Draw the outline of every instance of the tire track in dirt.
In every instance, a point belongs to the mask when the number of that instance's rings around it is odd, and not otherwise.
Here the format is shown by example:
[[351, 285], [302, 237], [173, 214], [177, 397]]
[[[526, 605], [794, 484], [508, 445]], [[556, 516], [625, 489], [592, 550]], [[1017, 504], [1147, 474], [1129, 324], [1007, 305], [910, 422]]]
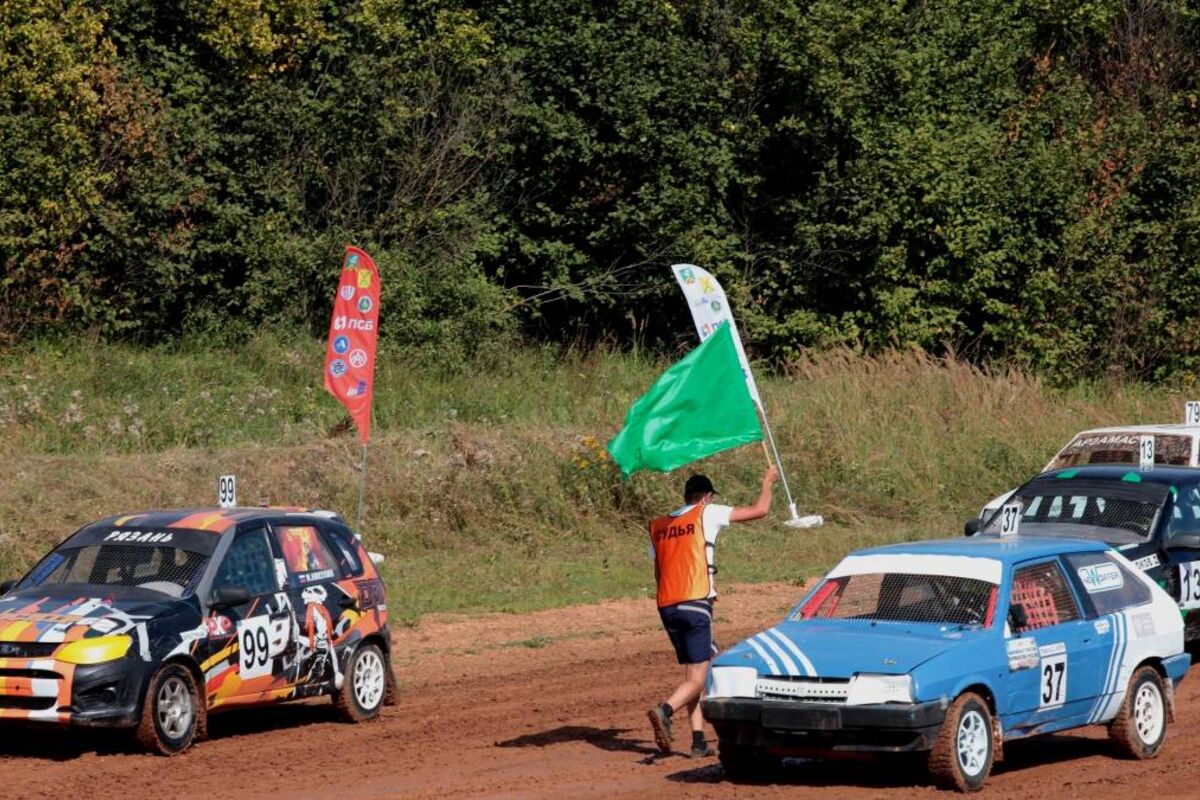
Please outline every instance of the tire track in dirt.
[[[211, 739], [172, 759], [136, 754], [116, 732], [0, 728], [0, 795], [26, 797], [138, 798], [142, 797], [421, 798], [759, 798], [791, 797], [816, 788], [824, 798], [902, 798], [947, 796], [930, 788], [920, 764], [909, 760], [817, 762], [792, 762], [768, 784], [728, 784], [715, 759], [692, 761], [680, 755], [658, 758], [643, 713], [669, 689], [680, 671], [658, 626], [652, 601], [641, 598], [518, 615], [440, 616], [394, 633], [402, 701], [372, 724], [351, 725], [335, 722], [329, 703], [318, 701], [213, 715]], [[1200, 669], [1180, 686], [1177, 718], [1162, 756], [1146, 763], [1112, 758], [1103, 729], [1013, 743], [985, 789], [987, 796], [1009, 798], [1152, 796], [1157, 798], [1194, 796], [1190, 778], [1200, 767]], [[776, 620], [801, 593], [800, 587], [772, 584], [734, 587], [718, 603], [717, 635], [726, 643]]]

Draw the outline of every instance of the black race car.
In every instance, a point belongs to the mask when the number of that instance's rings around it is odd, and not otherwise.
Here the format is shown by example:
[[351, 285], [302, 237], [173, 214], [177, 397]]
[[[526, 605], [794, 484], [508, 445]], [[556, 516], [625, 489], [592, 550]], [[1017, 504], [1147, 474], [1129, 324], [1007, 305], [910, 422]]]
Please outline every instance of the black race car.
[[1016, 490], [1003, 507], [981, 522], [974, 520], [967, 522], [966, 535], [998, 535], [1006, 524], [1005, 513], [1009, 514], [1008, 526], [1016, 519], [1016, 535], [1058, 536], [1100, 540], [1113, 546], [1177, 599], [1185, 618], [1185, 634], [1188, 640], [1200, 639], [1200, 572], [1200, 468], [1158, 466], [1144, 470], [1128, 466], [1091, 465], [1053, 470], [1039, 475]]
[[225, 508], [181, 511], [151, 511], [108, 518], [82, 528], [47, 555], [23, 579], [0, 584], [0, 721], [131, 728], [142, 746], [164, 754], [179, 753], [204, 734], [209, 711], [317, 695], [330, 695], [343, 716], [354, 721], [369, 719], [394, 697], [384, 585], [362, 544], [340, 518], [327, 512], [280, 508]]

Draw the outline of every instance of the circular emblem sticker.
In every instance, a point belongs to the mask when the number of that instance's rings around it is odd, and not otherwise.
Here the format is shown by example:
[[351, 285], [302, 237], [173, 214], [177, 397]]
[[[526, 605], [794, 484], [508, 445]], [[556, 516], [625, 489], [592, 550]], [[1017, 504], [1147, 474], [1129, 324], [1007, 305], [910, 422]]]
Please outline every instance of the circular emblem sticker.
[[355, 291], [354, 285], [347, 284], [342, 286], [339, 293], [342, 299], [349, 301], [353, 298]]
[[355, 368], [360, 368], [366, 365], [368, 359], [367, 355], [363, 349], [356, 349], [350, 353], [349, 358], [350, 365]]
[[342, 354], [346, 353], [350, 345], [348, 338], [345, 336], [339, 336], [334, 339], [333, 346], [333, 350], [338, 354]]
[[330, 363], [329, 370], [330, 374], [334, 377], [342, 377], [347, 371], [347, 367], [346, 362], [341, 359], [336, 359]]
[[364, 314], [368, 313], [372, 310], [373, 304], [370, 297], [364, 296], [358, 300], [358, 310]]

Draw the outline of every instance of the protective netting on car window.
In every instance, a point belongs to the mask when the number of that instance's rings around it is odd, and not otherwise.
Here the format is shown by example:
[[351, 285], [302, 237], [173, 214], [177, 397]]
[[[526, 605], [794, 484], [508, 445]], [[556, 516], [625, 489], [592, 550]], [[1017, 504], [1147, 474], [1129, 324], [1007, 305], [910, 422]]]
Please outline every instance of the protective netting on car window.
[[807, 618], [860, 619], [867, 620], [990, 625], [995, 603], [996, 585], [982, 580], [956, 576], [897, 573], [872, 573], [840, 577], [828, 581], [802, 610], [801, 616]]
[[[1078, 437], [1055, 456], [1048, 469], [1052, 469], [1089, 464], [1125, 464], [1134, 465], [1140, 463], [1140, 439], [1143, 434], [1119, 434], [1112, 433], [1085, 435]], [[1157, 434], [1153, 436], [1155, 443], [1154, 463], [1162, 465], [1187, 465], [1191, 463], [1192, 436]]]
[[77, 583], [101, 586], [126, 586], [147, 588], [178, 597], [193, 588], [208, 560], [207, 556], [168, 546], [108, 544], [101, 544], [60, 552], [64, 559], [41, 583]]
[[1014, 576], [1010, 606], [1023, 606], [1027, 623], [1023, 626], [1014, 625], [1014, 632], [1034, 630], [1078, 619], [1079, 612], [1062, 572], [1052, 561], [1018, 570]]
[[[1024, 494], [1016, 499], [1023, 505], [1019, 530], [1032, 534], [1051, 535], [1058, 533], [1071, 536], [1088, 535], [1088, 530], [1113, 532], [1122, 531], [1128, 541], [1139, 541], [1149, 537], [1160, 504], [1154, 501], [1121, 497], [1104, 496], [1091, 491], [1073, 491], [1069, 483], [1052, 492]], [[998, 516], [990, 521], [986, 533], [998, 532], [1001, 521]], [[1098, 538], [1109, 540], [1111, 536], [1101, 534]]]

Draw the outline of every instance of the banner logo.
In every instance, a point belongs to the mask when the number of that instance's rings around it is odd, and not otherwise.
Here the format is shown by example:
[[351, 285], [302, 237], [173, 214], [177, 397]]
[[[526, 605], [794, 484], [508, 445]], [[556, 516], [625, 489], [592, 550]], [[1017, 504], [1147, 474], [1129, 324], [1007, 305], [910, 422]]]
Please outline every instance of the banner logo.
[[354, 422], [361, 442], [365, 444], [370, 440], [372, 389], [371, 383], [377, 348], [377, 316], [380, 310], [380, 275], [370, 256], [360, 249], [347, 246], [344, 261], [346, 272], [335, 288], [325, 359], [324, 387], [341, 404]]

